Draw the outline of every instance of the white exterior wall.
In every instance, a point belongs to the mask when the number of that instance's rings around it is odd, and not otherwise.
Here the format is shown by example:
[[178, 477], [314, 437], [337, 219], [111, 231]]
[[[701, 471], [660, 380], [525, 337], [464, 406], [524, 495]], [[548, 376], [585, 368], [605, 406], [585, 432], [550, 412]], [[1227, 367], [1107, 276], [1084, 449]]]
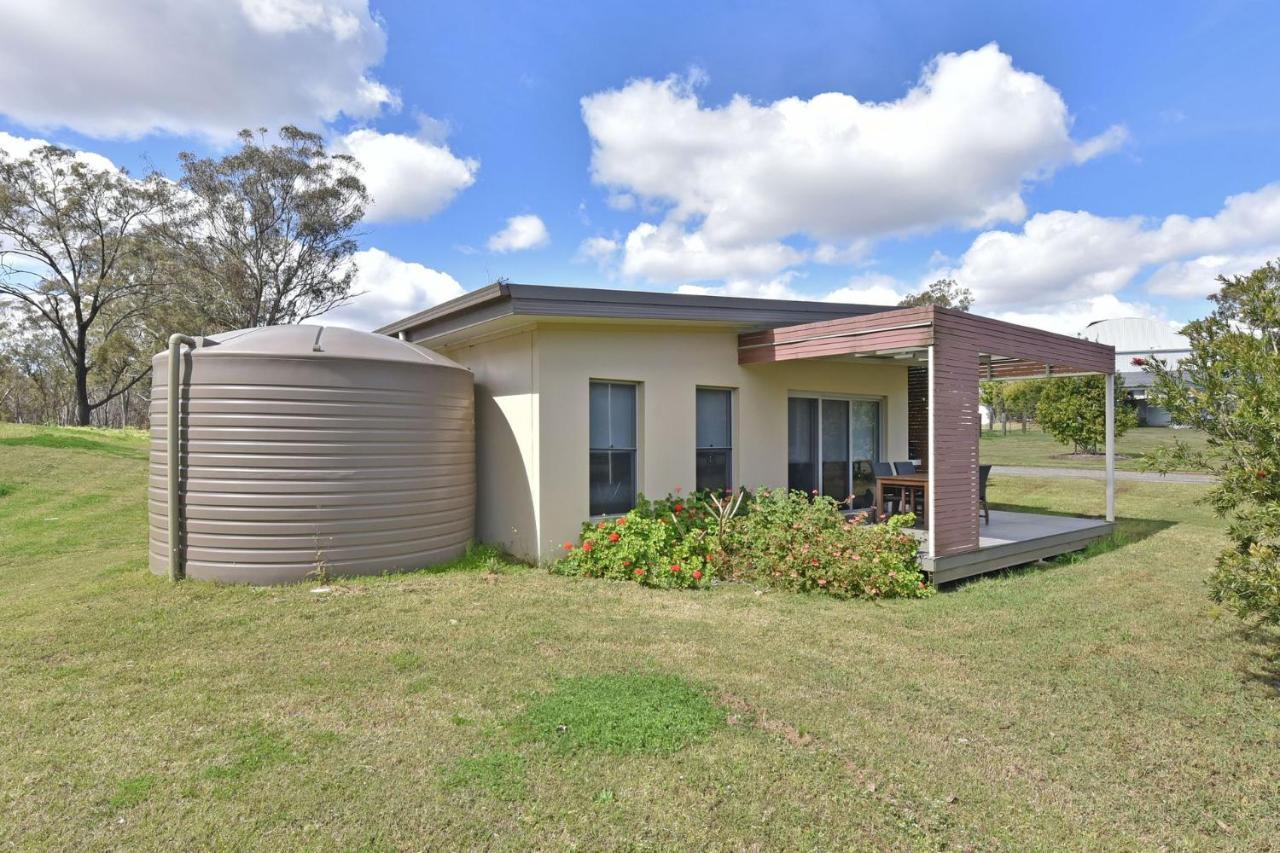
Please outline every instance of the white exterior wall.
[[664, 496], [678, 487], [688, 491], [695, 487], [695, 389], [699, 386], [735, 388], [734, 439], [734, 483], [746, 487], [787, 485], [788, 393], [808, 391], [883, 398], [882, 451], [887, 459], [907, 458], [907, 369], [901, 366], [814, 361], [738, 366], [736, 330], [644, 325], [564, 323], [539, 325], [536, 355], [538, 360], [541, 488], [538, 500], [540, 558], [555, 558], [565, 541], [575, 541], [588, 512], [589, 383], [592, 379], [638, 382], [638, 489], [650, 496]]
[[655, 497], [695, 486], [695, 388], [703, 386], [734, 388], [734, 483], [750, 487], [787, 485], [788, 393], [811, 392], [882, 398], [882, 452], [887, 460], [907, 458], [907, 372], [904, 366], [842, 362], [802, 361], [742, 367], [737, 364], [737, 332], [726, 329], [637, 324], [541, 323], [536, 328], [438, 350], [475, 372], [477, 402], [477, 537], [529, 560], [556, 559], [565, 541], [575, 541], [588, 512], [589, 382], [596, 379], [638, 383], [638, 489]]
[[538, 487], [539, 479], [537, 365], [537, 332], [525, 329], [439, 351], [474, 371], [476, 406], [477, 478], [476, 536], [479, 541], [497, 545], [513, 554], [529, 559], [538, 558]]

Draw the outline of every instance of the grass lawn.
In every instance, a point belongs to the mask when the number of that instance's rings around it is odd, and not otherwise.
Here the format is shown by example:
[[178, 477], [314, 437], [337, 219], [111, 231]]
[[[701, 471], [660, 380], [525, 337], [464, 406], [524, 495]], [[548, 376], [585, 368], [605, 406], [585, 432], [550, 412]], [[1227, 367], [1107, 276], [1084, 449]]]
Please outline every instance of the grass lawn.
[[[987, 430], [982, 431], [979, 451], [982, 462], [1001, 465], [1047, 467], [1104, 468], [1103, 460], [1069, 459], [1072, 448], [1062, 444], [1032, 423], [1024, 434], [1020, 425], [1011, 423], [1007, 435]], [[1136, 427], [1116, 440], [1117, 470], [1143, 471], [1143, 457], [1161, 446], [1172, 445], [1174, 441], [1180, 440], [1196, 449], [1205, 449], [1206, 435], [1196, 430], [1153, 427]]]
[[[971, 582], [923, 601], [858, 604], [723, 585], [704, 593], [660, 592], [625, 583], [576, 581], [477, 557], [450, 570], [336, 584], [325, 594], [304, 585], [266, 589], [166, 582], [145, 570], [145, 440], [140, 434], [0, 427], [0, 848], [548, 848], [978, 848], [1035, 849], [1274, 848], [1280, 835], [1280, 700], [1276, 637], [1247, 634], [1206, 599], [1203, 579], [1222, 540], [1219, 524], [1193, 505], [1201, 486], [1120, 483], [1123, 546], [1091, 557]], [[1102, 506], [1101, 483], [1008, 477], [993, 486], [993, 499], [1014, 506], [1089, 511]]]

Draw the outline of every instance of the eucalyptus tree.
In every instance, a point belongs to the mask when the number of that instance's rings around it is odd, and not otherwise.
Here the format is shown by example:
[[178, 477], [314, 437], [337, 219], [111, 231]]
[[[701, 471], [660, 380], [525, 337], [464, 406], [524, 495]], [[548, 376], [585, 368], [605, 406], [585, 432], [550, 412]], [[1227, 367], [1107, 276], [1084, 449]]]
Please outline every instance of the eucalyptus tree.
[[155, 172], [137, 180], [121, 170], [104, 168], [64, 148], [48, 145], [15, 159], [0, 152], [0, 299], [37, 331], [53, 336], [73, 387], [73, 423], [89, 425], [94, 411], [128, 392], [149, 373], [149, 360], [125, 356], [124, 340], [144, 326], [150, 309], [165, 293], [164, 263], [149, 229], [172, 204], [173, 185]]
[[170, 246], [176, 251], [180, 287], [193, 312], [203, 317], [202, 332], [300, 322], [347, 302], [356, 271], [352, 257], [357, 248], [356, 229], [370, 200], [355, 160], [347, 155], [327, 153], [322, 137], [287, 125], [279, 131], [277, 141], [268, 141], [266, 129], [239, 133], [240, 149], [219, 158], [201, 157], [189, 152], [181, 153], [181, 191], [167, 220], [165, 232]]

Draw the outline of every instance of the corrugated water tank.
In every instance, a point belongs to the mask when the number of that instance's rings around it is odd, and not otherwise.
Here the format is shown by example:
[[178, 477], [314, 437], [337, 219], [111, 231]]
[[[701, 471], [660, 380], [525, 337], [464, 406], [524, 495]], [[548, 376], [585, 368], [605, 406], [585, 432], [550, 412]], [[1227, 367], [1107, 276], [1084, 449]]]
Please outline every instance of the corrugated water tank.
[[[188, 578], [269, 585], [323, 576], [362, 575], [424, 567], [462, 555], [474, 535], [475, 482], [474, 379], [468, 370], [444, 357], [392, 338], [335, 327], [296, 325], [241, 330], [205, 338], [182, 355], [180, 391], [180, 561]], [[151, 571], [167, 572], [166, 434], [167, 352], [153, 357], [149, 506]]]

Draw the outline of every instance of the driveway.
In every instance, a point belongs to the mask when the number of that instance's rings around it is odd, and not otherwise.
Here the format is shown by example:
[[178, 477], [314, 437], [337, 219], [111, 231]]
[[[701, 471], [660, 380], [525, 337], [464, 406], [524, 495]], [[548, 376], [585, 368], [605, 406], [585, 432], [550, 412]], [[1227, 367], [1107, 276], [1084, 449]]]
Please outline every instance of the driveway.
[[[1081, 468], [1016, 466], [993, 466], [992, 476], [1005, 475], [1009, 476], [1034, 477], [1074, 478], [1105, 481], [1105, 470]], [[1152, 472], [1117, 471], [1115, 473], [1117, 481], [1162, 482], [1189, 484], [1210, 484], [1216, 481], [1211, 475], [1195, 473], [1175, 473], [1163, 474]]]

